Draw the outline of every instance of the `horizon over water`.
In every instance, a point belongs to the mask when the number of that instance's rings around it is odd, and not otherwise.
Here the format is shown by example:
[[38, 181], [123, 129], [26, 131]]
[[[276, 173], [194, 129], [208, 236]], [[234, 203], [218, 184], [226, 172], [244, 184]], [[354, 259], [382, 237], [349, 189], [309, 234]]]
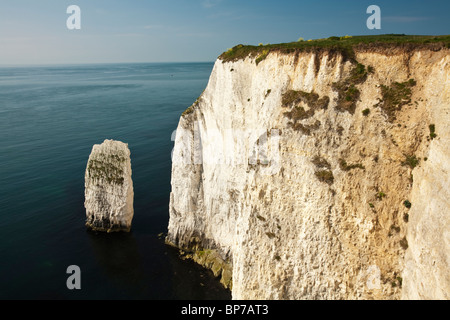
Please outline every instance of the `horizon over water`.
[[[167, 232], [171, 168], [172, 132], [176, 129], [181, 113], [194, 102], [206, 86], [214, 63], [181, 63], [138, 63], [16, 66], [0, 67], [0, 176], [3, 182], [0, 186], [0, 257], [0, 299], [230, 299], [231, 295], [210, 272], [192, 262], [180, 259], [177, 250], [166, 245], [158, 234]], [[101, 144], [106, 138], [127, 142], [131, 152], [132, 174], [134, 190], [134, 215], [131, 234], [96, 234], [85, 229], [84, 175], [88, 158], [94, 144]], [[66, 288], [67, 268], [71, 265], [78, 265], [81, 270], [81, 290], [70, 290]]]

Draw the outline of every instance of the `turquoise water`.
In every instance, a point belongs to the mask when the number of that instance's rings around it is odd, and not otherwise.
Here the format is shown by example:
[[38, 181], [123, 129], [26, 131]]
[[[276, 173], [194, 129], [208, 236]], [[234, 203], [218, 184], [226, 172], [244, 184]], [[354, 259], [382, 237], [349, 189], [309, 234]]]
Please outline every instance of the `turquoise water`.
[[[167, 231], [172, 141], [171, 134], [175, 130], [181, 113], [194, 102], [206, 86], [213, 63], [180, 63], [176, 64], [130, 64], [4, 68], [0, 68], [0, 299], [229, 299], [230, 295], [209, 272], [188, 261], [179, 260], [176, 250], [166, 246], [157, 234]], [[84, 205], [84, 171], [93, 144], [101, 143], [105, 139], [115, 139], [128, 143], [131, 153], [135, 198], [134, 203], [135, 212], [131, 234], [96, 235], [86, 231]], [[66, 286], [68, 265], [78, 265], [81, 269], [81, 290], [69, 291]]]

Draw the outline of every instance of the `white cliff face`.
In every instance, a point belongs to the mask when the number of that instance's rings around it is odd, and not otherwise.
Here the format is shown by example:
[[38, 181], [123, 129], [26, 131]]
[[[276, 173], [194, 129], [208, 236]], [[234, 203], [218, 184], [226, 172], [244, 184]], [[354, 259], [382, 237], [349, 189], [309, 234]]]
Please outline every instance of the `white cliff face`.
[[85, 193], [86, 225], [89, 229], [106, 232], [123, 231], [130, 231], [132, 220], [134, 214], [133, 205], [133, 185], [131, 177], [132, 172], [131, 167], [130, 152], [127, 144], [119, 141], [109, 140], [105, 140], [101, 145], [94, 145], [88, 161], [85, 176]]
[[450, 85], [449, 60], [447, 55], [446, 59], [436, 61], [427, 71], [428, 80], [423, 89], [423, 96], [427, 101], [428, 111], [427, 115], [436, 128], [440, 128], [436, 138], [432, 140], [426, 152], [429, 159], [416, 169], [414, 173], [414, 183], [410, 197], [416, 201], [411, 209], [407, 233], [409, 248], [406, 253], [404, 274], [405, 282], [402, 297], [406, 299], [450, 299], [450, 194], [449, 190], [450, 172]]
[[[213, 252], [222, 270], [222, 281], [231, 287], [231, 283], [223, 278], [232, 276], [232, 294], [234, 299], [371, 299], [448, 298], [450, 290], [449, 267], [450, 240], [448, 215], [450, 194], [449, 185], [449, 82], [450, 56], [448, 50], [399, 52], [356, 52], [356, 60], [365, 67], [364, 77], [356, 76], [356, 63], [343, 60], [339, 54], [315, 53], [284, 54], [271, 52], [258, 66], [252, 58], [231, 62], [216, 61], [207, 88], [195, 104], [184, 113], [179, 122], [173, 156], [171, 201], [167, 242], [194, 253], [194, 258], [201, 263], [206, 252]], [[437, 137], [430, 139], [429, 124], [434, 124]], [[359, 97], [350, 95], [353, 87], [358, 89]], [[343, 94], [338, 90], [346, 86], [350, 90]]]

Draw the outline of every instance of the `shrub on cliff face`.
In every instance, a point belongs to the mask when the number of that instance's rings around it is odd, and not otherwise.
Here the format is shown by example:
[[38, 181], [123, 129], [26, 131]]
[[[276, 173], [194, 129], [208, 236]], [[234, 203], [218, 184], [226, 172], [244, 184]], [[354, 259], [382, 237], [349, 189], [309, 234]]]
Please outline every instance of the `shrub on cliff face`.
[[413, 79], [409, 79], [408, 81], [400, 83], [399, 82], [395, 82], [390, 86], [381, 85], [382, 100], [377, 104], [385, 113], [388, 117], [388, 121], [393, 122], [395, 119], [395, 113], [401, 109], [405, 105], [411, 103], [412, 87], [416, 86], [416, 81]]
[[289, 124], [295, 131], [299, 131], [306, 135], [311, 135], [312, 131], [314, 131], [320, 128], [321, 122], [318, 120], [317, 120], [311, 125], [303, 125], [303, 124], [299, 122], [293, 123], [289, 123]]
[[297, 105], [301, 102], [305, 103], [310, 109], [310, 114], [309, 112], [308, 117], [313, 115], [315, 110], [322, 109], [327, 109], [329, 102], [329, 97], [327, 96], [320, 98], [318, 94], [313, 91], [309, 93], [304, 91], [290, 90], [283, 94], [282, 101], [282, 107], [288, 107], [293, 104]]
[[386, 194], [383, 192], [379, 192], [376, 194], [376, 198], [379, 200], [382, 200], [385, 196], [386, 198]]
[[[193, 113], [198, 106], [202, 97], [203, 96], [199, 96], [194, 103], [183, 112], [181, 116], [183, 117], [192, 113]], [[230, 70], [233, 71], [235, 70]]]
[[355, 86], [366, 81], [368, 73], [365, 66], [361, 63], [357, 63], [351, 71], [348, 77], [338, 82], [332, 83], [332, 88], [338, 92], [338, 98], [336, 108], [337, 110], [342, 112], [347, 111], [352, 114], [354, 114], [356, 107], [356, 103], [360, 96], [360, 91]]
[[97, 179], [103, 179], [109, 183], [113, 183], [118, 185], [122, 185], [124, 181], [123, 174], [123, 170], [120, 164], [127, 160], [123, 157], [120, 157], [116, 155], [102, 155], [101, 160], [93, 159], [89, 160], [87, 169], [90, 177]]
[[409, 200], [405, 200], [403, 203], [406, 208], [410, 209], [412, 205], [410, 201]]
[[182, 117], [192, 113], [194, 112], [194, 108], [195, 107], [191, 106], [189, 107], [183, 112], [181, 116], [182, 116]]
[[316, 177], [320, 180], [318, 181], [324, 182], [330, 185], [334, 182], [334, 177], [332, 171], [328, 170], [320, 170], [315, 172]]
[[430, 133], [430, 137], [432, 140], [437, 137], [437, 134], [435, 132], [435, 126], [434, 124], [430, 124], [429, 127]]
[[354, 69], [352, 69], [350, 77], [350, 81], [351, 81], [354, 83], [361, 83], [365, 81], [367, 76], [366, 66], [360, 63], [357, 63], [357, 64]]
[[[283, 94], [282, 101], [282, 106], [285, 108], [291, 108], [291, 110], [283, 114], [292, 121], [289, 124], [294, 130], [303, 132], [305, 134], [310, 135], [312, 130], [317, 130], [321, 124], [318, 120], [313, 124], [307, 125], [300, 123], [300, 121], [313, 117], [316, 111], [320, 109], [327, 109], [330, 101], [329, 97], [327, 96], [320, 98], [318, 94], [314, 92], [307, 93], [309, 92], [290, 90]], [[301, 103], [306, 104], [309, 109], [305, 110]]]
[[413, 169], [419, 164], [420, 160], [414, 155], [408, 155], [404, 157], [406, 158], [405, 159], [402, 163], [402, 165], [407, 166], [408, 166], [412, 169]]
[[268, 55], [270, 51], [268, 49], [264, 49], [266, 50], [263, 50], [261, 54], [257, 57], [255, 61], [257, 65], [265, 59]]
[[400, 242], [400, 246], [405, 250], [409, 247], [408, 242], [405, 236]]
[[359, 164], [349, 164], [343, 159], [339, 159], [339, 165], [341, 169], [341, 170], [345, 171], [349, 171], [353, 169], [359, 168], [364, 170], [365, 168], [362, 164], [358, 163]]
[[327, 160], [319, 156], [316, 156], [312, 161], [313, 164], [318, 168], [323, 168], [330, 169], [331, 167]]

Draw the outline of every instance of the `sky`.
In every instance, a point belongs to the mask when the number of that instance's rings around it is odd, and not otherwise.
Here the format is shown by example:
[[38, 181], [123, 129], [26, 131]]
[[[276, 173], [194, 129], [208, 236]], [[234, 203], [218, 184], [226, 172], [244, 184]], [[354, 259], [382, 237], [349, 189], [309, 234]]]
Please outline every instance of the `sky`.
[[[323, 1], [283, 0], [272, 1], [262, 0], [53, 0], [0, 0], [0, 65], [112, 63], [123, 62], [188, 62], [213, 61], [224, 51], [238, 44], [280, 43], [296, 41], [302, 36], [305, 40], [347, 35], [363, 35], [397, 33], [428, 35], [450, 34], [450, 0], [398, 0], [394, 1], [380, 0], [327, 0]], [[66, 12], [69, 5], [77, 5], [81, 10], [81, 30], [68, 30], [66, 22], [71, 15]], [[381, 30], [368, 30], [366, 23], [370, 15], [366, 11], [371, 4], [381, 8]]]

